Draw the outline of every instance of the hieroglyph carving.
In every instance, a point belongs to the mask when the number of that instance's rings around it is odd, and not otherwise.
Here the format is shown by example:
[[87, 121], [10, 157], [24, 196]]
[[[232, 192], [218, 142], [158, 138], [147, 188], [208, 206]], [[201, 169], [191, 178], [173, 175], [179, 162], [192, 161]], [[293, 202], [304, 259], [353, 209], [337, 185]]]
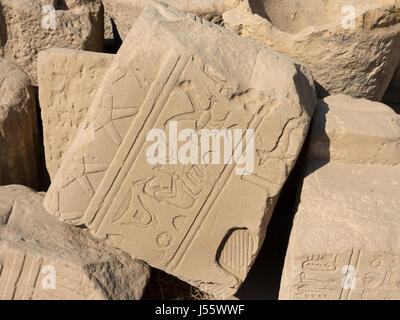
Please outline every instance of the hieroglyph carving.
[[296, 261], [296, 270], [297, 281], [292, 288], [292, 298], [298, 299], [349, 300], [347, 299], [386, 300], [397, 299], [400, 295], [400, 255], [389, 252], [367, 252], [361, 249], [355, 249], [339, 254], [315, 254], [305, 257], [299, 257]]
[[[315, 95], [311, 78], [300, 71], [300, 67], [281, 57], [194, 16], [183, 14], [164, 5], [145, 9], [113, 61], [89, 110], [88, 116], [64, 160], [45, 199], [45, 205], [50, 212], [76, 225], [86, 225], [96, 237], [106, 238], [111, 244], [141, 259], [212, 293], [230, 297], [243, 281], [260, 247], [265, 234], [266, 214], [271, 214], [274, 202], [296, 159], [304, 139], [315, 103]], [[229, 157], [248, 144], [244, 133], [249, 129], [254, 130], [256, 155], [252, 172], [235, 176], [236, 162], [185, 164], [150, 164], [147, 160], [147, 151], [153, 142], [145, 140], [149, 131], [156, 128], [168, 133], [170, 124], [177, 124], [177, 131], [186, 130], [197, 133], [205, 129], [240, 129], [243, 133], [239, 143], [233, 147]], [[281, 67], [292, 76], [282, 79], [284, 85], [274, 86], [273, 80]], [[230, 43], [249, 56], [244, 60], [223, 43]], [[177, 157], [178, 147], [170, 143], [167, 147], [169, 159]], [[226, 260], [224, 248], [234, 246], [234, 260]], [[214, 150], [212, 144], [198, 156], [212, 158]], [[182, 27], [200, 36], [195, 40], [181, 32]], [[241, 195], [232, 200], [233, 189], [241, 189]], [[206, 38], [210, 43], [211, 53], [202, 44]], [[240, 248], [230, 239], [231, 235], [239, 240]], [[154, 67], [143, 69], [151, 60]], [[154, 50], [143, 50], [150, 45], [154, 46]], [[156, 39], [163, 33], [163, 42]], [[171, 51], [171, 41], [177, 45]], [[188, 268], [193, 262], [197, 267]], [[251, 198], [253, 203], [245, 204]]]

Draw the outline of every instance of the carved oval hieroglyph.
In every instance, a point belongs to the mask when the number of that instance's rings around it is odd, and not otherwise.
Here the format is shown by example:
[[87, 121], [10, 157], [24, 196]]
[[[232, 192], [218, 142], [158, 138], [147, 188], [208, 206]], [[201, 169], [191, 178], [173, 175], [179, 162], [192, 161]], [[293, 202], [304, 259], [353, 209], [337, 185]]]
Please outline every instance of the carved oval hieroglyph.
[[241, 279], [245, 278], [249, 267], [253, 259], [252, 258], [256, 253], [257, 248], [256, 243], [254, 237], [249, 230], [245, 229], [237, 229], [232, 231], [223, 245], [219, 259], [219, 263], [223, 268], [236, 276]]

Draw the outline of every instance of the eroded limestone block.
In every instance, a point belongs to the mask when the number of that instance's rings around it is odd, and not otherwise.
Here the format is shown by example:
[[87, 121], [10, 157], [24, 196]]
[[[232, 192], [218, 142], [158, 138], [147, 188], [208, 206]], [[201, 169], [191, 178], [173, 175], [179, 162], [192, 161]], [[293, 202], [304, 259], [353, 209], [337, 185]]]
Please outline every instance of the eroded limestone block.
[[[104, 26], [103, 7], [100, 0], [66, 0], [62, 1], [54, 0], [0, 0], [0, 56], [16, 63], [29, 75], [33, 84], [37, 85], [37, 56], [40, 51], [51, 47], [68, 48], [93, 51], [102, 51], [104, 43]], [[54, 11], [50, 10], [50, 6], [54, 7]]]
[[309, 155], [328, 161], [340, 161], [350, 163], [357, 163], [386, 164], [395, 165], [400, 164], [400, 118], [392, 109], [382, 103], [374, 102], [364, 99], [357, 99], [343, 95], [329, 96], [323, 100], [319, 100], [311, 126], [310, 143]]
[[75, 135], [80, 124], [86, 115], [89, 106], [114, 56], [114, 55], [68, 49], [49, 49], [39, 53], [38, 64], [39, 97], [43, 127], [44, 141], [46, 164], [50, 177], [53, 178], [61, 163], [62, 158]]
[[281, 282], [279, 299], [321, 299], [326, 300], [369, 299], [400, 299], [399, 283], [400, 267], [399, 214], [400, 204], [398, 196], [400, 189], [400, 167], [364, 164], [348, 164], [333, 162], [323, 165], [315, 161], [311, 161], [303, 184], [300, 203], [292, 229]]
[[35, 96], [29, 78], [22, 70], [12, 63], [0, 58], [0, 185], [17, 183], [26, 185], [36, 189], [39, 184], [39, 136], [37, 124], [37, 118]]
[[318, 0], [311, 0], [303, 2], [288, 0], [257, 0], [263, 5], [264, 10], [255, 12], [246, 0], [233, 10], [224, 13], [223, 18], [226, 26], [240, 35], [286, 55], [302, 63], [310, 68], [316, 81], [327, 91], [331, 94], [343, 93], [354, 97], [380, 101], [384, 94], [392, 78], [400, 58], [400, 4], [394, 0], [330, 0], [326, 1]]
[[[116, 25], [120, 38], [124, 40], [138, 17], [144, 8], [147, 6], [158, 2], [157, 0], [137, 0], [133, 1], [129, 0], [103, 0], [105, 9]], [[222, 21], [222, 14], [226, 11], [235, 8], [240, 2], [240, 0], [184, 0], [186, 1], [178, 0], [163, 0], [162, 2], [174, 7], [184, 12], [188, 12], [201, 17], [214, 23], [220, 24]]]
[[0, 255], [0, 299], [64, 299], [140, 299], [149, 278], [149, 267], [145, 264], [128, 256], [110, 247], [103, 242], [94, 238], [87, 231], [64, 224], [48, 214], [42, 206], [43, 196], [25, 187], [14, 185], [0, 188]]
[[[399, 145], [400, 117], [385, 105], [343, 96], [332, 96], [319, 103], [310, 130], [310, 151], [307, 158], [299, 206], [294, 220], [281, 281], [279, 299], [344, 299], [399, 299], [400, 263], [399, 218], [400, 202], [397, 195], [400, 190], [400, 150]], [[321, 140], [323, 128], [325, 128], [325, 138]], [[330, 140], [330, 146], [325, 143]]]
[[[104, 238], [113, 245], [212, 294], [222, 297], [232, 296], [246, 276], [263, 241], [269, 219], [280, 190], [294, 164], [307, 132], [309, 121], [316, 102], [312, 79], [307, 70], [280, 55], [239, 37], [222, 28], [192, 15], [185, 14], [163, 4], [145, 9], [112, 62], [81, 126], [44, 200], [47, 210], [62, 220], [77, 225], [86, 225], [96, 237]], [[211, 153], [218, 155], [217, 146], [213, 143], [199, 151], [199, 146], [193, 139], [203, 130], [224, 130], [240, 130], [235, 150], [246, 145], [254, 156], [247, 169], [220, 158], [213, 164], [206, 160]], [[148, 138], [153, 128], [168, 134], [168, 163], [158, 162], [148, 155], [154, 145]], [[186, 143], [199, 152], [193, 161], [173, 163], [182, 142], [175, 146], [173, 139], [175, 124], [177, 132], [187, 128]], [[226, 142], [224, 150], [231, 150], [226, 160], [232, 160], [232, 143]], [[254, 148], [251, 148], [251, 132], [247, 129], [254, 129]], [[160, 151], [165, 140], [160, 138]]]

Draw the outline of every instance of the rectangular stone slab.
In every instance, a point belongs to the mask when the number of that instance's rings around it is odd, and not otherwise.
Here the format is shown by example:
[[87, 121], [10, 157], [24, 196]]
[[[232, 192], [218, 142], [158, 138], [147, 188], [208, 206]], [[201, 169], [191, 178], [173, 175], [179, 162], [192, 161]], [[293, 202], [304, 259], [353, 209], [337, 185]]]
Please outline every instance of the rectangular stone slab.
[[313, 299], [330, 300], [363, 299], [400, 299], [400, 292], [398, 284], [400, 280], [400, 243], [398, 237], [400, 222], [399, 212], [400, 206], [398, 195], [400, 188], [399, 143], [400, 127], [399, 117], [388, 105], [363, 99], [357, 99], [343, 95], [328, 97], [319, 101], [311, 125], [309, 135], [309, 149], [304, 163], [305, 169], [300, 201], [293, 225], [286, 257], [280, 289], [279, 299]]
[[331, 162], [325, 165], [318, 161], [314, 160], [309, 163], [306, 177], [302, 189], [301, 200], [294, 222], [287, 252], [280, 290], [279, 299], [343, 300], [376, 299], [400, 299], [400, 244], [398, 236], [400, 231], [399, 200], [398, 195], [400, 191], [400, 167], [368, 164], [351, 164]]
[[[78, 225], [86, 225], [95, 236], [106, 239], [111, 244], [212, 294], [222, 297], [232, 296], [245, 278], [263, 241], [269, 219], [281, 188], [293, 166], [303, 142], [316, 101], [312, 78], [304, 68], [283, 57], [190, 14], [185, 14], [162, 4], [145, 8], [110, 66], [89, 109], [88, 114], [68, 152], [46, 196], [44, 204], [48, 211], [65, 221]], [[203, 129], [255, 129], [254, 170], [247, 175], [236, 175], [236, 164], [174, 164], [150, 165], [145, 155], [151, 143], [145, 140], [151, 129], [171, 130], [172, 121], [177, 121], [178, 129], [193, 129], [196, 133]], [[169, 156], [176, 154], [176, 148], [172, 147]], [[212, 151], [207, 149], [202, 157]]]
[[319, 101], [310, 127], [309, 150], [309, 156], [323, 159], [326, 161], [337, 161], [351, 163], [369, 163], [389, 165], [396, 165], [400, 164], [400, 157], [399, 153], [400, 147], [400, 119], [393, 109], [382, 103], [371, 101], [364, 99], [357, 99], [344, 95], [333, 95]]
[[39, 52], [38, 65], [39, 98], [43, 127], [44, 142], [46, 165], [50, 178], [54, 177], [61, 163], [64, 153], [66, 152], [76, 133], [80, 124], [86, 116], [88, 108], [96, 93], [97, 89], [101, 82], [114, 56], [115, 55], [92, 52], [69, 49], [54, 48]]

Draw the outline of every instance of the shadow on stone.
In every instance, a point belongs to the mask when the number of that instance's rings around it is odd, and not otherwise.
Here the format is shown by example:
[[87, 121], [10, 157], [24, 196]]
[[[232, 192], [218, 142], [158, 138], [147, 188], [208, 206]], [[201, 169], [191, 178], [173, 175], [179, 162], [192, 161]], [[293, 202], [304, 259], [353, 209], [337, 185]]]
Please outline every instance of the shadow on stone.
[[38, 96], [39, 98], [39, 89], [37, 86], [33, 86], [35, 94], [37, 110], [37, 116], [39, 139], [39, 162], [38, 167], [40, 172], [39, 173], [40, 178], [38, 191], [47, 191], [50, 185], [51, 180], [48, 172], [46, 166], [45, 156], [43, 131], [43, 125], [41, 115], [41, 111]]
[[[325, 165], [329, 162], [329, 139], [325, 132], [326, 120], [326, 114], [329, 110], [328, 106], [319, 100], [315, 114], [310, 126], [310, 130], [296, 164], [283, 188], [277, 204], [267, 229], [266, 237], [264, 243], [256, 260], [245, 281], [236, 296], [240, 299], [246, 300], [250, 299], [259, 300], [271, 300], [278, 299], [281, 279], [287, 249], [294, 217], [300, 203], [300, 198], [304, 179], [312, 172]], [[323, 135], [328, 158], [322, 159], [318, 161], [318, 165], [313, 167], [311, 172], [307, 165], [307, 158], [309, 155], [311, 135], [310, 134], [311, 130], [320, 130], [319, 136]]]
[[7, 30], [7, 26], [3, 12], [3, 9], [1, 3], [0, 4], [0, 46], [2, 47], [6, 45], [8, 39]]

